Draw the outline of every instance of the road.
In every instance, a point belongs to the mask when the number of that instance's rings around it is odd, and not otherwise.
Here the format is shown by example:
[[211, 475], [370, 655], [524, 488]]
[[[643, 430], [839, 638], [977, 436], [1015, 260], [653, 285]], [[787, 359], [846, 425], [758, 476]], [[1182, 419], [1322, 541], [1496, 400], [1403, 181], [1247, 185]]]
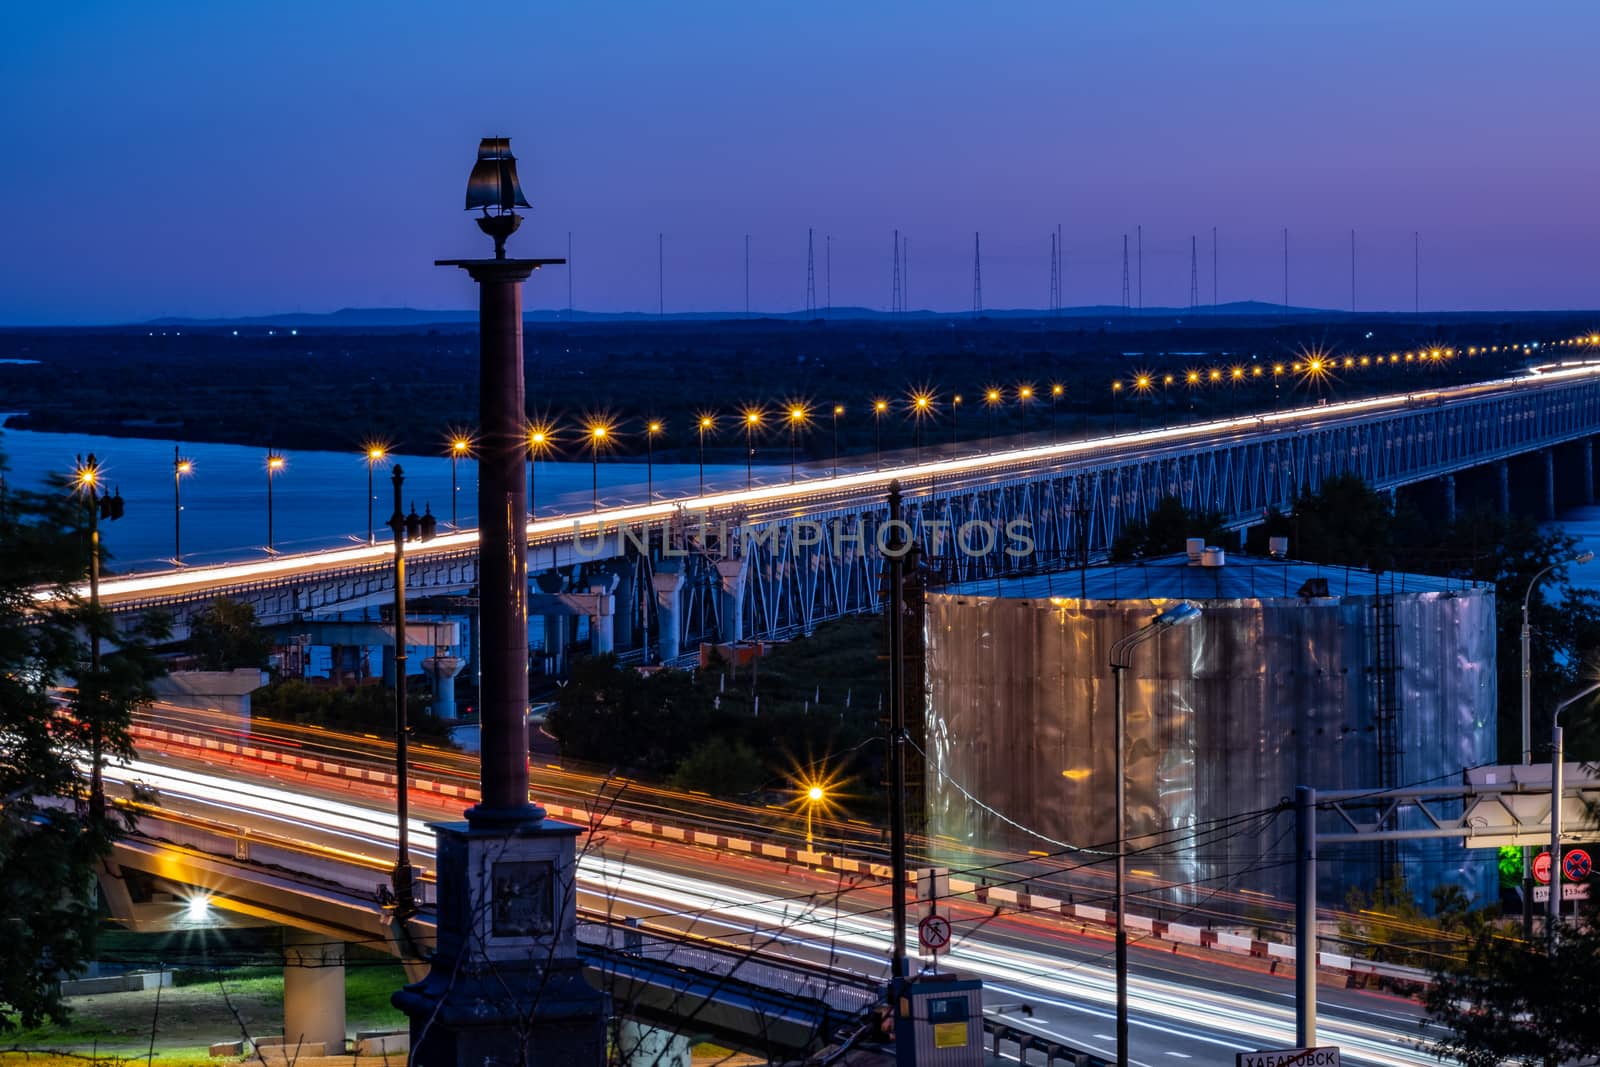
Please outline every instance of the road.
[[[681, 930], [883, 978], [889, 945], [888, 890], [876, 880], [850, 881], [792, 866], [663, 841], [612, 834], [587, 838], [579, 865], [580, 905], [642, 920], [646, 928]], [[131, 765], [108, 772], [108, 781], [125, 788], [135, 779], [159, 790], [161, 810], [294, 840], [304, 849], [304, 869], [368, 890], [392, 863], [396, 829], [390, 801], [380, 787], [301, 777], [275, 782], [265, 773], [244, 778], [238, 770], [187, 757], [147, 751]], [[947, 901], [956, 934], [953, 951], [940, 965], [984, 978], [989, 1003], [1031, 1005], [1034, 1022], [1074, 1046], [1110, 1054], [1114, 991], [1108, 936], [1037, 914], [997, 914], [979, 904]], [[1222, 1062], [1235, 1051], [1293, 1045], [1294, 1024], [1292, 976], [1269, 974], [1249, 961], [1175, 954], [1169, 944], [1158, 949], [1135, 945], [1130, 977], [1133, 1063]], [[1341, 1046], [1352, 1064], [1417, 1065], [1436, 1062], [1417, 1042], [1419, 1014], [1415, 1004], [1388, 994], [1327, 988], [1322, 991], [1320, 1041]], [[427, 821], [459, 818], [461, 808], [432, 797], [415, 797], [411, 830], [413, 862], [431, 871], [434, 861]], [[148, 832], [159, 833], [159, 818], [146, 822]]]

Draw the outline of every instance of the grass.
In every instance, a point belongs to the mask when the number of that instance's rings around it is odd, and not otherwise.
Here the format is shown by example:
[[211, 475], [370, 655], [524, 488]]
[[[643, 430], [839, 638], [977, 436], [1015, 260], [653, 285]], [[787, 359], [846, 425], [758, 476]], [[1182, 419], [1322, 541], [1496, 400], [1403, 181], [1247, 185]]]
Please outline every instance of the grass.
[[[171, 1067], [222, 1062], [207, 1055], [207, 1048], [214, 1043], [282, 1033], [282, 972], [279, 968], [256, 967], [214, 972], [180, 971], [175, 986], [161, 990], [158, 1017], [156, 990], [70, 998], [71, 1017], [65, 1025], [49, 1025], [0, 1036], [0, 1067], [55, 1067], [56, 1063], [81, 1066], [91, 1058], [144, 1060], [150, 1051], [152, 1020], [156, 1025], [154, 1064]], [[348, 1031], [405, 1029], [406, 1017], [389, 1005], [389, 995], [406, 983], [403, 968], [396, 964], [353, 961], [346, 969], [346, 1023]]]

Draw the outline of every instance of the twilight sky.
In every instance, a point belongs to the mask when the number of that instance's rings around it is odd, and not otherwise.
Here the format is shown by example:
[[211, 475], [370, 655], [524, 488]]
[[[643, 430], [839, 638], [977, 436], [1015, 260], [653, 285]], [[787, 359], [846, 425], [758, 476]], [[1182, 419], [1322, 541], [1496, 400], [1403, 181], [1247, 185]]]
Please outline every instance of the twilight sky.
[[[1600, 308], [1600, 144], [1592, 53], [1600, 12], [1592, 0], [1515, 4], [1484, 0], [1344, 0], [1311, 4], [1264, 0], [1148, 3], [675, 0], [671, 2], [211, 2], [7, 3], [0, 12], [0, 221], [0, 323], [115, 323], [165, 314], [234, 315], [361, 306], [472, 307], [471, 283], [433, 258], [489, 253], [460, 203], [479, 136], [509, 134], [534, 211], [510, 246], [515, 255], [561, 255], [573, 231], [575, 305], [594, 310], [656, 309], [656, 232], [665, 232], [666, 310], [743, 310], [743, 235], [751, 235], [753, 307], [780, 311], [804, 306], [806, 227], [816, 227], [819, 302], [824, 298], [823, 234], [832, 234], [832, 302], [887, 307], [892, 228], [908, 234], [910, 305], [957, 311], [971, 307], [973, 231], [983, 231], [983, 300], [988, 308], [1047, 305], [1049, 232], [1064, 227], [1066, 304], [1119, 303], [1122, 235], [1144, 226], [1143, 303], [1188, 305], [1190, 235], [1199, 235], [1201, 299], [1211, 300], [1210, 231], [1219, 228], [1219, 299], [1282, 299], [1281, 227], [1290, 228], [1290, 301], [1296, 305], [1350, 306], [1349, 230], [1357, 229], [1357, 307], [1412, 309], [1412, 230], [1421, 231], [1423, 309]], [[551, 269], [529, 285], [529, 307], [565, 306], [567, 278]]]

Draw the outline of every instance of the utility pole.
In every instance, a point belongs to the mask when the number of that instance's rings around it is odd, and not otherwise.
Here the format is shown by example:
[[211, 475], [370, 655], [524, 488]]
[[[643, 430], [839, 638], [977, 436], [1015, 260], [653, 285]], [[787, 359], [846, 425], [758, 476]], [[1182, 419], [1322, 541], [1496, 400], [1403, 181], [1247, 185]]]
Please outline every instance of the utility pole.
[[825, 297], [826, 305], [824, 313], [824, 318], [831, 317], [832, 302], [831, 293], [831, 235], [825, 235]]
[[406, 518], [402, 509], [403, 469], [397, 463], [392, 474], [394, 509], [389, 524], [394, 536], [394, 571], [395, 701], [397, 819], [398, 823], [397, 860], [392, 875], [396, 917], [403, 920], [415, 915], [414, 871], [410, 863], [408, 827], [408, 718], [406, 674], [408, 659], [407, 651], [404, 543], [408, 535]]
[[1190, 315], [1197, 313], [1199, 304], [1199, 294], [1197, 248], [1197, 239], [1195, 235], [1191, 235], [1191, 268], [1190, 291]]
[[1283, 314], [1287, 316], [1289, 309], [1289, 275], [1288, 230], [1285, 226], [1282, 231], [1283, 247]]
[[1218, 255], [1217, 228], [1213, 225], [1212, 230], [1213, 262], [1213, 314], [1215, 315], [1218, 311]]
[[1414, 314], [1420, 314], [1420, 233], [1414, 230]]
[[808, 228], [807, 255], [806, 306], [807, 318], [813, 320], [816, 316], [816, 292], [814, 262], [814, 232], [813, 228]]
[[896, 314], [902, 310], [901, 297], [900, 241], [898, 228], [893, 233], [893, 258], [891, 303], [890, 310], [891, 314]]
[[1143, 304], [1142, 285], [1142, 224], [1138, 224], [1136, 228], [1137, 242], [1137, 285], [1138, 315], [1142, 317]]
[[974, 238], [973, 298], [972, 315], [974, 321], [982, 314], [981, 251], [980, 234], [975, 231]]
[[906, 787], [905, 754], [906, 734], [905, 685], [906, 661], [905, 608], [905, 562], [910, 546], [901, 536], [900, 531], [908, 529], [902, 518], [902, 500], [899, 480], [894, 480], [888, 488], [888, 526], [893, 542], [887, 561], [889, 587], [886, 608], [890, 654], [889, 685], [890, 689], [888, 751], [890, 778], [891, 892], [892, 910], [891, 1004], [897, 999], [894, 995], [909, 973], [906, 940], [907, 905], [905, 891], [907, 874], [905, 797]]
[[1130, 313], [1130, 283], [1128, 238], [1125, 233], [1123, 237], [1121, 302], [1123, 317], [1127, 318]]

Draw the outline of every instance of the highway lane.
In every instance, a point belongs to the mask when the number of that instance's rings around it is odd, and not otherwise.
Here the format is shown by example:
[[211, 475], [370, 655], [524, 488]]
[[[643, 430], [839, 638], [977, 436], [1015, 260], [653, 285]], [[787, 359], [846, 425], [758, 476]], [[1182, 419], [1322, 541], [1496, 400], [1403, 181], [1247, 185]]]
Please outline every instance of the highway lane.
[[[1388, 411], [1476, 399], [1513, 392], [1556, 387], [1578, 380], [1600, 377], [1600, 364], [1578, 362], [1548, 365], [1518, 377], [1244, 415], [1085, 440], [1033, 445], [841, 473], [837, 478], [820, 470], [807, 480], [649, 503], [619, 506], [540, 520], [528, 525], [530, 549], [571, 543], [577, 524], [586, 529], [667, 522], [688, 513], [745, 522], [817, 512], [879, 498], [894, 479], [915, 491], [987, 484], [1005, 478], [1119, 457], [1152, 457], [1169, 451], [1192, 450], [1198, 442], [1216, 443], [1311, 430]], [[107, 605], [154, 596], [192, 594], [246, 583], [315, 575], [323, 571], [380, 564], [392, 557], [392, 545], [361, 545], [247, 562], [127, 575], [103, 580], [100, 594]], [[477, 530], [445, 533], [429, 543], [405, 548], [414, 557], [476, 550]]]
[[[888, 941], [887, 890], [877, 883], [853, 885], [810, 872], [688, 847], [613, 836], [588, 842], [579, 873], [585, 902], [642, 918], [648, 928], [684, 929], [730, 942], [745, 939], [763, 948], [882, 977]], [[341, 875], [356, 889], [372, 886], [372, 873], [393, 864], [394, 820], [379, 798], [313, 780], [284, 785], [234, 778], [163, 756], [108, 773], [108, 781], [124, 784], [136, 778], [160, 790], [163, 808], [300, 841], [308, 853], [305, 865]], [[1292, 983], [1285, 977], [1267, 975], [1232, 962], [1174, 955], [1166, 948], [1133, 953], [1132, 1007], [1136, 1062], [1169, 1062], [1176, 1057], [1212, 1062], [1234, 1050], [1293, 1044]], [[993, 917], [977, 905], [951, 903], [958, 936], [950, 966], [985, 977], [991, 1001], [1032, 1003], [1040, 1019], [1072, 1044], [1107, 1052], [1112, 987], [1107, 938], [1066, 929], [1039, 915]], [[1341, 1044], [1353, 1063], [1392, 1065], [1429, 1063], [1432, 1057], [1403, 1043], [1417, 1033], [1415, 1006], [1384, 995], [1328, 990], [1324, 995], [1322, 1041]], [[412, 829], [413, 861], [431, 871], [433, 860], [425, 819], [458, 817], [460, 808], [431, 799], [419, 803]]]

